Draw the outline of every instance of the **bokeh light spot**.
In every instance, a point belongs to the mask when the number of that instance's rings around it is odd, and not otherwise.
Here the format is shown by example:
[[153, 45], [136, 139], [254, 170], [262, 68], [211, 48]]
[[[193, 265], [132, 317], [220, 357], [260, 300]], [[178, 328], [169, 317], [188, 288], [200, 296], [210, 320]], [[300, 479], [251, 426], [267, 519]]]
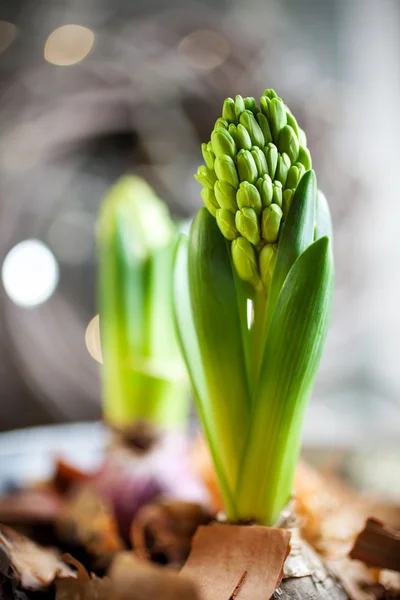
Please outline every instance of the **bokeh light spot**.
[[39, 240], [31, 239], [19, 243], [10, 250], [5, 259], [2, 268], [2, 279], [5, 290], [10, 299], [19, 306], [30, 307], [38, 305], [49, 299], [56, 289], [59, 279], [59, 270], [57, 262], [50, 249]]
[[17, 33], [17, 27], [11, 23], [6, 21], [0, 20], [0, 54], [2, 53], [11, 45], [15, 38]]
[[44, 57], [49, 63], [60, 66], [68, 66], [81, 62], [89, 53], [93, 46], [95, 37], [93, 31], [80, 25], [70, 24], [59, 27], [52, 32], [45, 43], [44, 53]]
[[179, 44], [179, 52], [183, 58], [191, 67], [202, 70], [211, 70], [221, 65], [226, 61], [230, 54], [231, 50], [229, 42], [220, 34], [215, 31], [206, 29], [202, 29], [193, 32], [186, 36]]

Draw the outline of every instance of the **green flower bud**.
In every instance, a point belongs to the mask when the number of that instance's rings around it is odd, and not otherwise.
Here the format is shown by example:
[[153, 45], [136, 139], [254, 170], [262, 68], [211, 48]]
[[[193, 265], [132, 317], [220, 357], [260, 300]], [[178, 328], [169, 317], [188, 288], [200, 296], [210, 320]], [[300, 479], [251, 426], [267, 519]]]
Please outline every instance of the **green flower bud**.
[[233, 158], [236, 154], [237, 150], [236, 145], [234, 140], [227, 130], [222, 128], [218, 128], [213, 131], [211, 135], [211, 142], [214, 154], [217, 156], [224, 154], [232, 157]]
[[282, 207], [282, 194], [283, 190], [282, 189], [282, 185], [280, 181], [274, 181], [273, 186], [273, 192], [272, 203], [280, 207]]
[[291, 164], [288, 154], [284, 153], [280, 155], [279, 154], [277, 168], [275, 175], [275, 179], [281, 182], [284, 187], [285, 185]]
[[229, 240], [233, 240], [239, 236], [238, 232], [235, 225], [235, 216], [229, 210], [223, 209], [218, 209], [216, 212], [216, 220], [219, 228], [225, 238]]
[[209, 211], [213, 216], [216, 216], [216, 212], [219, 208], [219, 205], [217, 201], [214, 193], [212, 189], [207, 188], [203, 188], [201, 192], [201, 196], [205, 205]]
[[251, 153], [256, 164], [256, 165], [259, 177], [260, 176], [264, 175], [267, 171], [268, 169], [265, 156], [263, 152], [260, 147], [254, 146], [253, 146], [251, 150]]
[[277, 94], [276, 93], [273, 89], [265, 89], [263, 93], [263, 96], [268, 98], [271, 100], [274, 98], [278, 98]]
[[283, 216], [285, 220], [289, 212], [293, 198], [294, 193], [294, 189], [287, 189], [283, 192], [282, 202], [282, 206]]
[[196, 175], [194, 175], [195, 179], [204, 186], [212, 190], [213, 190], [215, 182], [217, 178], [214, 170], [210, 169], [205, 166], [199, 166], [198, 170]]
[[265, 141], [266, 144], [272, 142], [272, 136], [268, 120], [264, 114], [260, 112], [258, 113], [257, 114], [257, 120], [260, 127], [262, 131]]
[[264, 288], [267, 293], [271, 282], [276, 259], [276, 251], [273, 245], [268, 244], [262, 248], [259, 257], [259, 267], [261, 278]]
[[293, 166], [296, 166], [298, 168], [299, 172], [299, 182], [306, 171], [304, 165], [298, 162]]
[[310, 170], [312, 166], [311, 156], [309, 151], [307, 147], [300, 145], [299, 148], [299, 152], [298, 156], [297, 161], [303, 165], [306, 171]]
[[242, 237], [237, 237], [232, 243], [231, 250], [233, 263], [240, 278], [245, 281], [255, 284], [259, 281], [259, 275], [255, 250], [251, 243], [246, 239]]
[[238, 153], [236, 163], [240, 181], [247, 181], [251, 183], [255, 183], [258, 177], [258, 173], [256, 164], [253, 157], [249, 151], [245, 150], [242, 150]]
[[214, 187], [214, 191], [216, 199], [220, 207], [230, 211], [235, 214], [237, 210], [236, 195], [236, 189], [231, 185], [225, 181], [217, 181]]
[[216, 158], [214, 165], [216, 175], [218, 179], [230, 183], [233, 187], [237, 189], [239, 185], [238, 173], [237, 173], [235, 165], [231, 157], [227, 155], [221, 155]]
[[272, 202], [273, 198], [273, 184], [271, 178], [266, 174], [257, 181], [256, 185], [261, 197], [263, 207], [265, 208], [269, 206]]
[[245, 97], [244, 100], [245, 108], [253, 113], [257, 110], [256, 102], [254, 97]]
[[297, 122], [295, 118], [288, 108], [286, 108], [286, 117], [287, 123], [294, 131], [297, 137], [298, 139], [299, 137], [299, 128]]
[[277, 241], [279, 234], [280, 225], [283, 214], [281, 208], [275, 204], [271, 204], [268, 208], [265, 208], [262, 214], [262, 233], [264, 240], [269, 243], [273, 243]]
[[307, 147], [307, 138], [305, 132], [299, 126], [298, 132], [298, 136], [300, 144], [301, 145], [305, 147]]
[[245, 108], [244, 100], [242, 96], [238, 95], [235, 98], [235, 108], [236, 120], [239, 120], [241, 113], [244, 112]]
[[235, 123], [236, 121], [235, 101], [231, 98], [229, 97], [223, 102], [222, 117], [229, 123]]
[[260, 232], [258, 220], [256, 212], [251, 208], [246, 207], [236, 212], [235, 219], [235, 224], [237, 229], [241, 235], [254, 245], [258, 244], [260, 240]]
[[213, 169], [215, 157], [214, 153], [209, 151], [208, 146], [207, 144], [203, 143], [202, 142], [201, 147], [203, 158], [206, 163], [206, 164], [209, 169]]
[[252, 145], [263, 147], [265, 143], [264, 137], [262, 131], [255, 118], [253, 112], [246, 110], [240, 116], [240, 123], [245, 127], [249, 134], [252, 141]]
[[264, 153], [265, 153], [268, 170], [268, 174], [270, 175], [271, 179], [274, 179], [278, 161], [278, 151], [275, 145], [270, 142], [264, 149]]
[[239, 146], [241, 149], [250, 150], [252, 146], [252, 143], [250, 135], [246, 128], [241, 124], [237, 125], [237, 130], [239, 142]]
[[214, 125], [214, 129], [220, 128], [227, 129], [229, 124], [228, 123], [225, 119], [221, 118], [218, 118], [215, 123]]
[[261, 212], [262, 208], [262, 204], [260, 194], [255, 186], [246, 181], [241, 183], [237, 192], [236, 196], [237, 204], [240, 210], [246, 207], [253, 209], [258, 216]]
[[299, 170], [297, 166], [293, 165], [289, 170], [286, 182], [286, 187], [289, 188], [294, 189], [296, 188], [300, 178], [299, 175]]
[[276, 143], [279, 138], [279, 134], [281, 130], [286, 124], [286, 112], [284, 103], [279, 98], [273, 98], [270, 103], [269, 110], [270, 108], [270, 116], [269, 121], [273, 138]]
[[228, 131], [231, 136], [235, 142], [237, 148], [240, 148], [239, 140], [238, 135], [237, 129], [236, 125], [232, 124], [231, 123], [228, 127]]
[[299, 142], [296, 134], [294, 130], [291, 126], [287, 125], [282, 128], [280, 132], [278, 146], [279, 152], [287, 154], [291, 162], [294, 163], [297, 159], [299, 151]]
[[260, 99], [260, 106], [262, 113], [267, 119], [269, 122], [270, 118], [270, 104], [271, 100], [267, 97], [263, 96]]

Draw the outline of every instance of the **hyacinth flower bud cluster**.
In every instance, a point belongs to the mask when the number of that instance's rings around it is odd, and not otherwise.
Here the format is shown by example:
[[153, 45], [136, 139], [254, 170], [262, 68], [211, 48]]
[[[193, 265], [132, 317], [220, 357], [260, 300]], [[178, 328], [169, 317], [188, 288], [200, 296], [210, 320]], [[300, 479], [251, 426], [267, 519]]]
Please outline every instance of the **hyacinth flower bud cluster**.
[[225, 238], [231, 242], [232, 259], [237, 273], [242, 280], [247, 281], [257, 288], [263, 286], [268, 291], [276, 258], [277, 244], [296, 189], [304, 173], [311, 169], [311, 159], [305, 135], [288, 108], [272, 89], [264, 90], [258, 106], [253, 97], [226, 98], [223, 105], [222, 117], [217, 119], [209, 142], [202, 144], [202, 153], [206, 165], [200, 166], [195, 177], [203, 186], [201, 195], [206, 207], [216, 219], [219, 228]]

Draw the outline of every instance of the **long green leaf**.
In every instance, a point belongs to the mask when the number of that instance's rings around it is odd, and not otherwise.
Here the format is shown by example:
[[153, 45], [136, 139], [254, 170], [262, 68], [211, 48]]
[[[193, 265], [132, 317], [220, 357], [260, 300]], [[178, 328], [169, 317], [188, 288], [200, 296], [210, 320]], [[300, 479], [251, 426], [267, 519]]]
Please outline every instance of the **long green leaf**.
[[220, 451], [231, 489], [235, 488], [238, 467], [243, 445], [243, 441], [247, 432], [249, 399], [239, 314], [237, 305], [236, 292], [228, 250], [215, 221], [206, 208], [201, 208], [192, 225], [189, 240], [189, 284], [191, 304], [201, 357], [204, 369], [208, 395], [207, 400], [219, 441]]
[[179, 240], [175, 251], [173, 293], [174, 319], [179, 342], [191, 380], [197, 412], [210, 449], [225, 505], [226, 511], [231, 518], [235, 519], [236, 515], [231, 488], [228, 484], [228, 477], [223, 463], [214, 421], [212, 407], [209, 400], [207, 384], [196, 332], [194, 324], [189, 289], [188, 256], [188, 248], [189, 242], [187, 237], [182, 235]]
[[329, 206], [326, 198], [324, 194], [318, 189], [317, 195], [316, 208], [315, 231], [315, 240], [316, 240], [327, 235], [332, 241], [333, 237], [332, 223]]
[[273, 274], [269, 293], [267, 309], [266, 326], [266, 331], [271, 323], [277, 300], [283, 284], [292, 266], [297, 258], [314, 240], [315, 211], [316, 191], [316, 179], [314, 171], [310, 170], [305, 173], [296, 189], [290, 209], [280, 237], [275, 266]]
[[269, 332], [260, 378], [257, 399], [254, 409], [237, 490], [237, 505], [239, 518], [254, 518], [261, 523], [272, 525], [289, 498], [300, 443], [303, 415], [322, 352], [328, 328], [331, 309], [333, 282], [333, 261], [329, 239], [324, 237], [315, 242], [300, 255], [289, 272], [281, 291]]

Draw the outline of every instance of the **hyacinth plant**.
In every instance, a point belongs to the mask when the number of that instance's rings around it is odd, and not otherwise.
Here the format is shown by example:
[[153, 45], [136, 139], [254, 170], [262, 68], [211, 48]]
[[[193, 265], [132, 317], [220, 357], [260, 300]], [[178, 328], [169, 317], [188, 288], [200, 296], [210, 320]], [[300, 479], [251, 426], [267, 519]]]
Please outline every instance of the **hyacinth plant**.
[[103, 366], [102, 370], [103, 408], [105, 421], [122, 431], [139, 421], [167, 428], [186, 424], [189, 402], [185, 372], [173, 325], [171, 291], [171, 277], [174, 245], [176, 244], [177, 231], [166, 206], [143, 179], [135, 176], [124, 176], [113, 186], [104, 199], [99, 214], [97, 232], [99, 272], [99, 305]]
[[217, 119], [209, 142], [202, 145], [204, 162], [195, 177], [203, 186], [201, 194], [205, 205], [196, 215], [188, 238], [181, 237], [176, 252], [174, 284], [176, 326], [193, 387], [199, 416], [211, 451], [228, 519], [233, 521], [252, 520], [264, 525], [274, 525], [289, 499], [300, 446], [303, 417], [326, 337], [331, 309], [334, 273], [329, 209], [325, 197], [318, 190], [305, 135], [291, 112], [273, 90], [266, 90], [257, 105], [255, 98], [225, 99], [221, 118]]

